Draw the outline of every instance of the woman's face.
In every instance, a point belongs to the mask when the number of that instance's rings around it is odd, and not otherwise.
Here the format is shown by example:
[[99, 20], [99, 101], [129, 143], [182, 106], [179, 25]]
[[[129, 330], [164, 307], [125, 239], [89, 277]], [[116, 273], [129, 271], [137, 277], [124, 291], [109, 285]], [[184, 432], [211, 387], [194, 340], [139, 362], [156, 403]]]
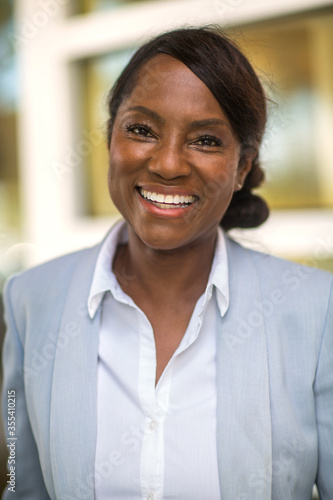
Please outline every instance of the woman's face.
[[137, 82], [130, 96], [123, 101], [119, 108], [113, 128], [110, 147], [109, 189], [112, 200], [124, 218], [141, 241], [151, 248], [162, 250], [176, 249], [190, 245], [199, 245], [215, 237], [217, 228], [230, 202], [234, 190], [239, 189], [250, 167], [250, 161], [246, 162], [239, 169], [240, 146], [227, 117], [210, 91], [201, 80], [182, 63], [168, 55], [161, 54], [148, 61], [140, 71]]

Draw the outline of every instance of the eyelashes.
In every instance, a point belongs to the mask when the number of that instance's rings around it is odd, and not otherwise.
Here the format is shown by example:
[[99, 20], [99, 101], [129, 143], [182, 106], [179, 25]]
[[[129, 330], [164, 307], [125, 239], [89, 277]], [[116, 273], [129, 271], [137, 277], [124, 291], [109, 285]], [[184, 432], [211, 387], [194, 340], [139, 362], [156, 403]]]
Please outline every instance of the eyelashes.
[[125, 126], [126, 131], [134, 134], [135, 135], [143, 137], [156, 137], [155, 135], [149, 126], [145, 124], [141, 123], [137, 123], [133, 124], [130, 124]]
[[221, 140], [218, 138], [213, 136], [205, 135], [204, 135], [195, 140], [194, 143], [204, 147], [206, 146], [211, 147], [220, 147], [223, 145]]
[[[132, 124], [125, 125], [125, 129], [128, 133], [141, 138], [157, 139], [157, 134], [155, 134], [149, 125], [145, 123], [136, 123]], [[210, 149], [214, 149], [223, 147], [223, 143], [221, 139], [215, 136], [204, 134], [205, 135], [200, 135], [196, 138], [190, 141], [190, 145], [197, 146], [201, 148]]]

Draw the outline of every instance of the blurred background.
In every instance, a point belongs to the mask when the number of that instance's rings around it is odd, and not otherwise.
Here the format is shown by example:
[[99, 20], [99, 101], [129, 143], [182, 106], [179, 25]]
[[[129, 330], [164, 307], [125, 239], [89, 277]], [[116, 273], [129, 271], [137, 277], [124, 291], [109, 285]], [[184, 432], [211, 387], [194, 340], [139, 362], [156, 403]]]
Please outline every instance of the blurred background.
[[[261, 153], [267, 181], [261, 191], [271, 206], [271, 216], [268, 222], [256, 230], [232, 231], [233, 236], [249, 246], [310, 265], [333, 270], [333, 2], [324, 0], [146, 0], [1, 0], [0, 11], [0, 291], [6, 278], [12, 273], [71, 250], [91, 245], [100, 240], [118, 216], [109, 198], [106, 181], [108, 162], [105, 140], [106, 98], [109, 89], [135, 49], [151, 36], [170, 28], [214, 23], [224, 27], [245, 52], [259, 74], [270, 98], [270, 118]], [[5, 331], [0, 319], [0, 334]]]

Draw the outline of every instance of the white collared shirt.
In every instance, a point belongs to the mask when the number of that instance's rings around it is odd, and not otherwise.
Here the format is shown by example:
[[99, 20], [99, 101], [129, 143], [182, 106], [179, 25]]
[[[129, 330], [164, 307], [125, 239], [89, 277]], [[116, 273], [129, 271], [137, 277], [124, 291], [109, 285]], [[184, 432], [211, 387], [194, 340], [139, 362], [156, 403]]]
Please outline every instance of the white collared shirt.
[[[104, 242], [97, 260], [87, 306], [91, 318], [96, 314], [98, 308], [102, 307], [99, 346], [97, 400], [97, 441], [95, 463], [95, 500], [141, 500], [145, 499], [192, 500], [220, 500], [216, 442], [216, 342], [217, 322], [227, 311], [229, 299], [227, 254], [223, 232], [219, 229], [214, 259], [205, 292], [198, 300], [183, 339], [167, 365], [155, 389], [156, 365], [156, 352], [152, 326], [143, 312], [121, 288], [111, 268], [117, 245], [127, 241], [126, 224], [122, 221], [113, 228]], [[120, 279], [132, 279], [124, 272]]]

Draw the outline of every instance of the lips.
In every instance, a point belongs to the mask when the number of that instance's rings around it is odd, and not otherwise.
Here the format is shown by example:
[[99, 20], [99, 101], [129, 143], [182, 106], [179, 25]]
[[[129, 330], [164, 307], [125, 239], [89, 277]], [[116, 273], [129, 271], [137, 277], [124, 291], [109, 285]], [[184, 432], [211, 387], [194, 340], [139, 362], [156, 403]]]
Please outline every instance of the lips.
[[142, 198], [156, 206], [163, 209], [168, 209], [185, 208], [193, 204], [197, 199], [197, 197], [193, 195], [177, 194], [164, 194], [142, 188], [139, 188], [138, 190]]

